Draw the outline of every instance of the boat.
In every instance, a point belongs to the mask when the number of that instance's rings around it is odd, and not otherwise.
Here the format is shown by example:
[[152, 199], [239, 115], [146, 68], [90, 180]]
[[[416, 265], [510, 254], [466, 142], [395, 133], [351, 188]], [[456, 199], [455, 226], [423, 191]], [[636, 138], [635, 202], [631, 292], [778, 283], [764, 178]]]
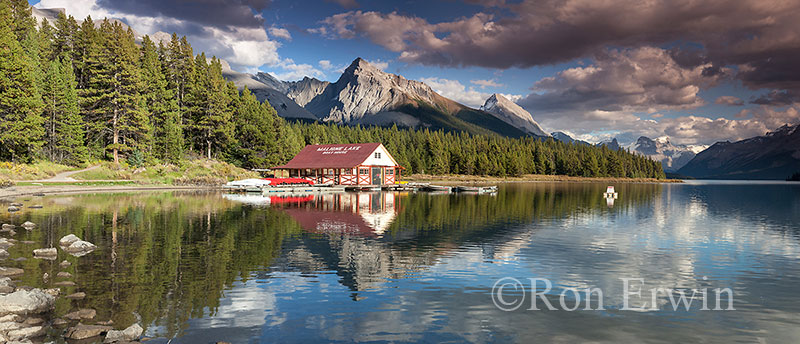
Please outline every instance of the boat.
[[497, 186], [456, 186], [454, 189], [455, 192], [480, 193], [492, 193], [497, 191]]
[[252, 179], [247, 179], [234, 181], [226, 183], [222, 188], [233, 190], [247, 191], [249, 192], [256, 191], [260, 191], [261, 188], [269, 186], [271, 182], [267, 180], [254, 178]]
[[451, 192], [452, 188], [449, 186], [428, 185], [427, 185], [423, 187], [423, 190], [427, 191], [440, 192]]

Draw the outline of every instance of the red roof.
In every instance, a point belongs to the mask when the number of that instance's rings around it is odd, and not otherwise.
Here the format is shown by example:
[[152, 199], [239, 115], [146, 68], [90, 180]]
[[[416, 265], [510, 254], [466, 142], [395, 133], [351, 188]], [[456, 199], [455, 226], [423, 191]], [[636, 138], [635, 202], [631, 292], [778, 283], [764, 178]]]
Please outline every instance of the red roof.
[[352, 168], [358, 166], [368, 158], [382, 144], [378, 143], [366, 143], [362, 144], [341, 144], [319, 145], [308, 145], [301, 150], [294, 158], [284, 165], [273, 167], [276, 169], [310, 169], [333, 168]]

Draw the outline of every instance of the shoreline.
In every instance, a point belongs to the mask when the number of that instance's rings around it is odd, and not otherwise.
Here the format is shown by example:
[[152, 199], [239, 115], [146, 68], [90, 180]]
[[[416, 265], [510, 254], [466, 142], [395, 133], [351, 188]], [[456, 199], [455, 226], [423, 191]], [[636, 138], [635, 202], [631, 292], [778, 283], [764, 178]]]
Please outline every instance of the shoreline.
[[198, 190], [221, 190], [221, 186], [186, 186], [164, 185], [139, 185], [135, 184], [133, 185], [97, 186], [81, 185], [53, 185], [31, 186], [16, 186], [0, 189], [0, 199], [24, 196], [34, 196], [38, 194], [52, 195], [57, 194], [74, 194], [104, 192], [150, 191], [175, 191]]
[[508, 183], [531, 182], [577, 182], [592, 183], [603, 182], [626, 183], [683, 183], [685, 180], [677, 179], [634, 178], [602, 177], [580, 177], [557, 175], [525, 175], [518, 177], [500, 177], [484, 176], [462, 175], [436, 175], [414, 174], [403, 178], [403, 181], [414, 182], [464, 183]]
[[[683, 183], [683, 180], [674, 179], [630, 178], [598, 177], [578, 177], [551, 175], [526, 175], [518, 177], [502, 177], [459, 175], [429, 175], [415, 174], [402, 179], [407, 182], [433, 182], [445, 184], [472, 183], [470, 184], [503, 183], [548, 182], [565, 182], [596, 183], [603, 182], [626, 183]], [[222, 190], [222, 186], [198, 186], [192, 185], [188, 186], [166, 185], [153, 184], [149, 185], [138, 184], [122, 185], [73, 185], [58, 183], [58, 185], [48, 185], [44, 182], [43, 185], [28, 185], [0, 188], [0, 199], [41, 194], [49, 195], [54, 194], [74, 194], [100, 192], [154, 191], [210, 190]], [[94, 181], [81, 181], [86, 184]]]

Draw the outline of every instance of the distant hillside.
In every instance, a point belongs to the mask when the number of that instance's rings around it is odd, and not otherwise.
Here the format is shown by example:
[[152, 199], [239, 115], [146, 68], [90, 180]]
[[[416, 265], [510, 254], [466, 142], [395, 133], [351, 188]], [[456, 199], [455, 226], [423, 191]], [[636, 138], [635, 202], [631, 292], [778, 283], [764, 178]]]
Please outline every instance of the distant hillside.
[[677, 171], [678, 174], [699, 178], [714, 179], [760, 179], [783, 180], [800, 170], [800, 125], [786, 125], [768, 134], [736, 142], [718, 142], [699, 154], [682, 168]]

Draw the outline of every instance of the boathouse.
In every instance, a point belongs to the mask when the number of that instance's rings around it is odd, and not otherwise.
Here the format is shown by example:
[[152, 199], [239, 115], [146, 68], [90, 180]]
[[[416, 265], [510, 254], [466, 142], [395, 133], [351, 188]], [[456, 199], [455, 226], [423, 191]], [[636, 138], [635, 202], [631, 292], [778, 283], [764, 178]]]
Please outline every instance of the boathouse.
[[317, 184], [352, 185], [382, 185], [393, 184], [400, 179], [400, 173], [402, 169], [381, 143], [365, 143], [358, 144], [307, 145], [291, 160], [284, 165], [274, 167], [276, 177], [287, 177], [304, 178], [312, 180]]

